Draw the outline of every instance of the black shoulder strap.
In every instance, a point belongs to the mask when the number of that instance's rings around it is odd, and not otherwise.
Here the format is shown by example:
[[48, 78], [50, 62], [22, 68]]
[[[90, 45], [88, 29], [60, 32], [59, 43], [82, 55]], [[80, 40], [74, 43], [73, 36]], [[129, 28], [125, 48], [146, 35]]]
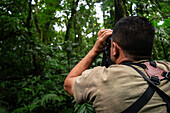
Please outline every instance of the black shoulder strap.
[[[170, 113], [170, 97], [157, 87], [151, 80], [146, 77], [144, 73], [135, 67], [128, 63], [125, 63], [125, 65], [127, 65], [131, 67], [137, 71], [144, 79], [148, 82], [149, 86], [143, 95], [134, 103], [121, 113], [136, 113], [140, 110], [141, 110], [143, 106], [147, 104], [147, 103], [151, 98], [153, 96], [152, 92], [153, 94], [155, 90], [163, 100], [165, 103], [166, 101], [167, 109], [168, 113]], [[148, 94], [149, 92], [149, 96]], [[135, 105], [136, 104], [138, 105]]]
[[136, 113], [142, 109], [149, 101], [152, 97], [155, 91], [156, 90], [152, 90], [154, 89], [149, 85], [148, 87], [141, 97], [138, 99], [130, 106], [125, 110], [121, 113]]

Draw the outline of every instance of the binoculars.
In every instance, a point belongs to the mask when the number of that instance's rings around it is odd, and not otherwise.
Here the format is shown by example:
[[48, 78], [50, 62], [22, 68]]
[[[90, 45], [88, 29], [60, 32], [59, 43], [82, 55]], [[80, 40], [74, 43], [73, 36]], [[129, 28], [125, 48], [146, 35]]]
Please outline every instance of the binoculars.
[[103, 55], [102, 62], [102, 66], [109, 67], [112, 63], [110, 56], [111, 40], [112, 35], [111, 35], [109, 36], [108, 37], [105, 42], [105, 47], [103, 49]]

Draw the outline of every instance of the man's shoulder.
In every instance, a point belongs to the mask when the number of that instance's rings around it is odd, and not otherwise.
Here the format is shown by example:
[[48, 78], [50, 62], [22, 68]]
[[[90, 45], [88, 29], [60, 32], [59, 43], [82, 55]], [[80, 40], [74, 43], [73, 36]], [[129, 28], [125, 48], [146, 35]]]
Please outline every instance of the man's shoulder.
[[170, 71], [170, 62], [166, 61], [155, 61], [158, 67], [159, 67], [165, 70], [166, 71]]
[[85, 80], [89, 79], [93, 80], [91, 79], [100, 79], [104, 77], [104, 76], [109, 77], [108, 75], [113, 76], [116, 74], [119, 74], [119, 76], [123, 74], [124, 73], [128, 74], [129, 71], [130, 73], [134, 70], [128, 66], [119, 64], [115, 64], [113, 65], [112, 65], [107, 68], [104, 66], [97, 66], [91, 69], [88, 69], [83, 72], [81, 76], [80, 76], [76, 78], [87, 79]]
[[84, 75], [84, 73], [88, 74], [92, 72], [94, 73], [97, 72], [112, 71], [112, 72], [116, 71], [120, 71], [127, 70], [125, 71], [129, 70], [130, 67], [125, 65], [119, 64], [112, 64], [114, 65], [110, 65], [107, 69], [105, 66], [97, 66], [91, 69], [88, 69], [83, 72]]
[[157, 60], [156, 62], [155, 60], [156, 63], [166, 65], [170, 65], [170, 62], [168, 61]]

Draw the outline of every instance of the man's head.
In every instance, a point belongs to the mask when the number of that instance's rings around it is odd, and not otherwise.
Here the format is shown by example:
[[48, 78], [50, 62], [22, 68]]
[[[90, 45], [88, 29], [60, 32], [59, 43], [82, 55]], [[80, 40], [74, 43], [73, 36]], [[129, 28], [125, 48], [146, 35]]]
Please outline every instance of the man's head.
[[152, 49], [153, 45], [154, 35], [155, 31], [153, 25], [145, 18], [138, 17], [132, 16], [130, 17], [126, 17], [119, 20], [115, 25], [113, 31], [112, 38], [113, 42], [115, 42], [122, 50], [125, 56], [126, 57], [135, 60], [150, 59], [151, 57]]

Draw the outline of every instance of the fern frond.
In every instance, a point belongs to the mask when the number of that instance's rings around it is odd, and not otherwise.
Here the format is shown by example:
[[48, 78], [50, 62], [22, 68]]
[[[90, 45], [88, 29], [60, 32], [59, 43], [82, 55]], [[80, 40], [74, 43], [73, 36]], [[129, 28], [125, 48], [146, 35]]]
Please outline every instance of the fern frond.
[[91, 104], [92, 103], [85, 103], [81, 105], [80, 105], [76, 103], [74, 107], [75, 108], [74, 112], [77, 113], [95, 113], [95, 111]]
[[47, 94], [45, 95], [44, 95], [40, 102], [41, 102], [41, 106], [44, 106], [44, 108], [46, 104], [52, 102], [52, 104], [55, 104], [57, 100], [58, 101], [60, 101], [58, 102], [65, 100], [65, 98], [63, 96], [54, 94]]

